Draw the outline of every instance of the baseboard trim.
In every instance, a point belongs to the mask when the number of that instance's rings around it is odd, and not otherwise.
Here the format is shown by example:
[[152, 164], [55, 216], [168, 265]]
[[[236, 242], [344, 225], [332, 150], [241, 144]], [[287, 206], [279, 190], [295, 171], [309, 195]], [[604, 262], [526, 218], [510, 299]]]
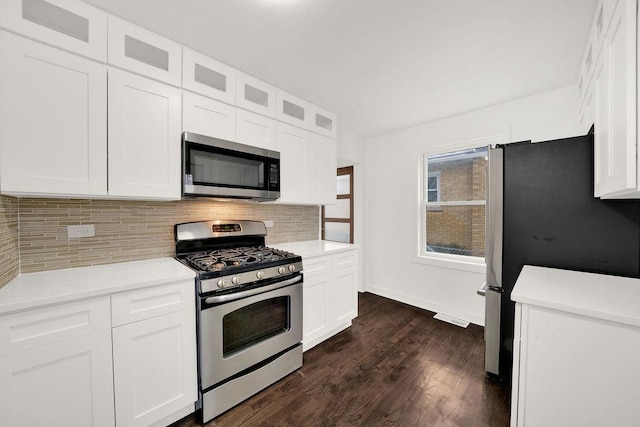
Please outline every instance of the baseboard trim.
[[484, 315], [480, 315], [464, 310], [458, 308], [445, 305], [432, 301], [401, 293], [380, 288], [373, 286], [365, 286], [365, 292], [369, 292], [410, 305], [437, 313], [441, 313], [451, 317], [463, 320], [480, 326], [484, 326]]

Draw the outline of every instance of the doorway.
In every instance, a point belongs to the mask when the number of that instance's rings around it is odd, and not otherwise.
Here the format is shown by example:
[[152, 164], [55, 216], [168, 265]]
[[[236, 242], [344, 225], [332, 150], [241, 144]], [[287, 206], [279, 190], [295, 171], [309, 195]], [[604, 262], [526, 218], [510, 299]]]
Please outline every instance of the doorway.
[[321, 239], [346, 243], [353, 243], [353, 233], [354, 229], [353, 212], [353, 166], [337, 168], [337, 200], [335, 205], [322, 206], [321, 223]]

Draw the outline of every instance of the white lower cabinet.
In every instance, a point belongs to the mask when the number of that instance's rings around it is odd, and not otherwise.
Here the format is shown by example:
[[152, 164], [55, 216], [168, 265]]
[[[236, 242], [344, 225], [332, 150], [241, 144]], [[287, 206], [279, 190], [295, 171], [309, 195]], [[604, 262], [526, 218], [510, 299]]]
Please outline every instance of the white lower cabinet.
[[637, 302], [640, 295], [640, 280], [598, 274], [525, 266], [520, 275], [511, 296], [516, 303], [515, 314], [511, 426], [627, 426], [638, 425], [638, 403], [640, 399], [640, 372], [637, 368], [640, 357], [640, 313]]
[[146, 426], [161, 420], [179, 411], [184, 410], [183, 416], [193, 411], [193, 404], [197, 398], [195, 336], [193, 327], [195, 319], [194, 308], [114, 328], [113, 333], [113, 350], [116, 421], [117, 426]]
[[303, 258], [304, 287], [303, 298], [303, 351], [307, 350], [350, 326], [358, 311], [357, 300], [357, 249], [354, 249], [338, 253]]
[[46, 425], [51, 426], [135, 426], [168, 425], [193, 412], [197, 394], [197, 381], [194, 282], [190, 279], [136, 290], [7, 314], [0, 317], [0, 426], [5, 427]]
[[0, 359], [0, 425], [16, 427], [21, 426], [28, 427], [40, 425], [57, 426], [114, 426], [114, 408], [112, 370], [111, 337], [110, 330], [104, 330], [100, 332], [40, 347], [5, 357]]

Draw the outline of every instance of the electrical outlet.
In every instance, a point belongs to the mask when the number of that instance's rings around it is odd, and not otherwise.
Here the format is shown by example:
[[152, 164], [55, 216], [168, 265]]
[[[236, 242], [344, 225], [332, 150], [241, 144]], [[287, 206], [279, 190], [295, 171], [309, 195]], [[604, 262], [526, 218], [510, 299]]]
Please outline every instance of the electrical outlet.
[[87, 237], [91, 237], [95, 236], [95, 228], [93, 224], [87, 224], [83, 225], [71, 225], [67, 226], [67, 234], [69, 239]]
[[262, 221], [264, 222], [266, 228], [273, 228], [274, 224], [272, 220], [266, 220]]

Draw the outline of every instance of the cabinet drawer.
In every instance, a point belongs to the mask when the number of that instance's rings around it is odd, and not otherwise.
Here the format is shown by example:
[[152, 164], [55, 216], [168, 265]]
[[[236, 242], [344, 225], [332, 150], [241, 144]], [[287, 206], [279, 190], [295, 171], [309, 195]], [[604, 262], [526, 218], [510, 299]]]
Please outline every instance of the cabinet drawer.
[[320, 257], [309, 258], [307, 259], [303, 259], [303, 271], [305, 275], [310, 275], [323, 273], [329, 271], [331, 258], [328, 256], [322, 256]]
[[0, 317], [0, 357], [39, 347], [45, 345], [111, 328], [109, 296], [90, 300], [86, 300], [16, 313]]
[[109, 16], [108, 25], [108, 63], [139, 74], [179, 87], [181, 83], [181, 64], [182, 50], [180, 45], [170, 40], [148, 31], [115, 17]]
[[107, 51], [107, 13], [79, 1], [71, 0], [3, 0], [0, 4], [0, 26], [27, 36], [72, 52], [81, 55], [105, 62]]
[[195, 301], [195, 286], [194, 281], [186, 281], [115, 294], [112, 297], [112, 326], [118, 326], [141, 320], [148, 319], [156, 316], [194, 307]]
[[357, 264], [357, 251], [350, 251], [336, 254], [335, 257], [336, 266], [337, 268], [355, 265]]

